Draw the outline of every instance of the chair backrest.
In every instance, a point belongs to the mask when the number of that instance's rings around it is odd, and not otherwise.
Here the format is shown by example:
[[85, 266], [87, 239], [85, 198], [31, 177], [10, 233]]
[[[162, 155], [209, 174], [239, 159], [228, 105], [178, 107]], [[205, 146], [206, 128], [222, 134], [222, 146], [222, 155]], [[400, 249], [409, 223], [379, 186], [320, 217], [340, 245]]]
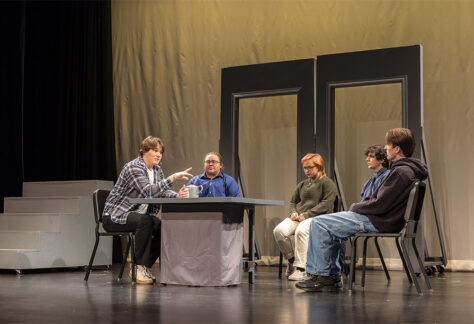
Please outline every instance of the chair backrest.
[[110, 192], [109, 190], [99, 189], [98, 189], [94, 191], [93, 195], [93, 199], [94, 215], [96, 223], [102, 222], [102, 215], [105, 205], [106, 200]]
[[407, 222], [406, 233], [411, 234], [416, 233], [417, 224], [420, 218], [424, 200], [426, 185], [422, 182], [416, 182], [414, 186], [411, 190], [409, 196], [406, 208], [404, 217]]
[[335, 213], [340, 211], [340, 199], [338, 195], [336, 195], [334, 202], [333, 212]]

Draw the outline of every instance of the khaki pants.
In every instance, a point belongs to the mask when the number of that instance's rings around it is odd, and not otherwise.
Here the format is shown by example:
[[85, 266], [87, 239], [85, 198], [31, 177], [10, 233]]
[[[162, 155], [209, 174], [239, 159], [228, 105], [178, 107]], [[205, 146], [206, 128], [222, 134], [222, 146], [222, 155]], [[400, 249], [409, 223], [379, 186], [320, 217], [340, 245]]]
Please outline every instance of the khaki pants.
[[276, 226], [273, 232], [275, 239], [284, 257], [288, 259], [295, 257], [294, 266], [301, 268], [306, 268], [306, 258], [308, 243], [310, 224], [312, 217], [301, 222], [293, 221], [289, 218], [285, 218], [281, 223]]

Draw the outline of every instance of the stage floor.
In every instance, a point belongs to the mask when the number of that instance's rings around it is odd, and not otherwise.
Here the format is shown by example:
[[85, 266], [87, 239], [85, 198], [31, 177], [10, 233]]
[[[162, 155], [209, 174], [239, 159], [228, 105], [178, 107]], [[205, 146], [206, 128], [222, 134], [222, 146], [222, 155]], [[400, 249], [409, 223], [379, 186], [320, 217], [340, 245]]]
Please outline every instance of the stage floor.
[[[474, 273], [451, 273], [437, 274], [431, 277], [432, 292], [426, 291], [424, 282], [420, 281], [425, 292], [423, 296], [418, 295], [414, 286], [409, 286], [405, 273], [398, 271], [391, 271], [392, 280], [389, 285], [382, 271], [367, 271], [365, 291], [357, 284], [350, 295], [346, 288], [336, 293], [306, 293], [294, 287], [294, 282], [277, 279], [277, 267], [258, 267], [255, 285], [247, 284], [247, 274], [243, 276], [244, 282], [238, 286], [221, 288], [211, 287], [163, 286], [157, 284], [150, 286], [132, 284], [127, 274], [122, 282], [117, 282], [118, 267], [114, 266], [112, 271], [93, 270], [87, 284], [83, 279], [84, 271], [48, 272], [19, 275], [4, 272], [0, 273], [0, 323], [150, 323], [154, 322], [167, 323], [373, 323], [404, 323], [408, 322], [427, 323], [471, 323], [474, 319]], [[358, 272], [357, 283], [361, 281]]]

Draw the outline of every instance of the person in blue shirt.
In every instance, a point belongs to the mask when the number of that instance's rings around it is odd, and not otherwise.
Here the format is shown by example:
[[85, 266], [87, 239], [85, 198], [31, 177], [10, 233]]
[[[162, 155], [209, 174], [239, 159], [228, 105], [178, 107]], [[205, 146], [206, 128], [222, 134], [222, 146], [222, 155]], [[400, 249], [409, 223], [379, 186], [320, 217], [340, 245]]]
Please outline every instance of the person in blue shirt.
[[241, 197], [237, 182], [230, 176], [221, 171], [223, 167], [222, 156], [217, 152], [210, 152], [205, 155], [204, 162], [204, 171], [202, 174], [195, 176], [189, 181], [188, 185], [202, 185], [202, 190], [199, 196], [202, 197]]
[[[360, 196], [362, 201], [370, 199], [373, 193], [380, 185], [388, 175], [391, 171], [387, 169], [389, 164], [387, 157], [386, 151], [382, 145], [373, 145], [367, 147], [364, 152], [368, 168], [373, 170], [375, 173], [370, 179], [366, 181], [362, 188]], [[344, 258], [346, 250], [347, 240], [343, 239], [345, 240], [341, 240], [340, 251], [341, 258], [340, 263], [344, 265]]]
[[366, 156], [366, 160], [368, 168], [372, 169], [375, 173], [364, 185], [361, 192], [361, 201], [369, 199], [372, 195], [372, 194], [379, 186], [387, 176], [391, 170], [388, 170], [388, 162], [386, 152], [382, 145], [374, 145], [366, 148], [364, 153]]

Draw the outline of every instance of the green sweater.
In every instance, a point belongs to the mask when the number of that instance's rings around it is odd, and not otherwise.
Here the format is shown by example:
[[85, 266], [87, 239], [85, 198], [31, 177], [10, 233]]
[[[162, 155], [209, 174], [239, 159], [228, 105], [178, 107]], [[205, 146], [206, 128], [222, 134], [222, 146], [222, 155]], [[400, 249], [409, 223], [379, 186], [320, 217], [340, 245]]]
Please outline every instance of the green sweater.
[[303, 214], [306, 219], [316, 216], [333, 212], [334, 202], [338, 192], [335, 184], [332, 180], [325, 176], [315, 181], [309, 178], [299, 183], [291, 198], [289, 208], [290, 215], [295, 211], [299, 214], [303, 213]]

